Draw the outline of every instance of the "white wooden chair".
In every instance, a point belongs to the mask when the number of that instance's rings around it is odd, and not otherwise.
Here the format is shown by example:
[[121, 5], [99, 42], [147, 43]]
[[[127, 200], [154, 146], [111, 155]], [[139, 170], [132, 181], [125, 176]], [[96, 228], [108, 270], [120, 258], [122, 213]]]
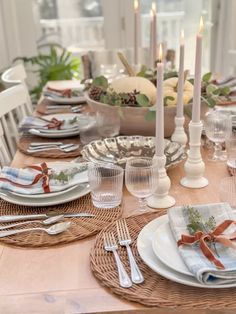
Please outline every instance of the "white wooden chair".
[[24, 84], [19, 84], [9, 88], [0, 93], [0, 148], [5, 147], [4, 154], [6, 160], [5, 164], [8, 160], [7, 156], [13, 157], [16, 151], [17, 145], [19, 138], [18, 130], [18, 126], [20, 119], [16, 110], [21, 113], [20, 116], [24, 118], [27, 114], [27, 110], [26, 110], [29, 97], [28, 91]]
[[[19, 84], [23, 84], [27, 88], [26, 82], [27, 76], [25, 69], [23, 65], [24, 64], [18, 64], [4, 71], [1, 77], [2, 80], [5, 85], [9, 87], [9, 86], [13, 86]], [[28, 96], [29, 98], [26, 105], [26, 110], [27, 114], [32, 114], [33, 110], [33, 108], [31, 100], [29, 94]], [[18, 114], [19, 116], [19, 111]]]

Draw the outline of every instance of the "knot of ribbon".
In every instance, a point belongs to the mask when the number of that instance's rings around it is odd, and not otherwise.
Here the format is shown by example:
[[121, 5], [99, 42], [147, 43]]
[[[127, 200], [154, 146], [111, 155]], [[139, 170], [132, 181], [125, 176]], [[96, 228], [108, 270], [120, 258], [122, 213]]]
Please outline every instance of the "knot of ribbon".
[[50, 181], [49, 174], [49, 169], [46, 163], [44, 162], [39, 165], [35, 165], [29, 166], [27, 167], [38, 171], [41, 173], [36, 174], [36, 175], [33, 180], [30, 184], [22, 184], [11, 180], [7, 178], [4, 178], [0, 177], [0, 181], [7, 182], [9, 182], [14, 185], [19, 187], [23, 187], [27, 188], [31, 187], [35, 184], [42, 180], [42, 186], [45, 193], [49, 193], [50, 192], [49, 179]]
[[72, 90], [70, 89], [64, 89], [62, 90], [48, 87], [47, 89], [50, 91], [55, 92], [62, 95], [63, 96], [70, 98], [72, 95]]
[[46, 125], [48, 129], [60, 129], [64, 122], [59, 120], [55, 118], [52, 118], [50, 122]]
[[230, 226], [234, 224], [236, 224], [236, 221], [232, 220], [226, 220], [216, 227], [213, 231], [208, 233], [204, 233], [203, 231], [197, 231], [195, 234], [191, 235], [181, 235], [181, 238], [177, 243], [178, 246], [185, 245], [192, 245], [198, 243], [201, 250], [205, 257], [211, 262], [219, 269], [225, 269], [224, 265], [216, 258], [214, 254], [210, 248], [207, 244], [207, 242], [216, 242], [220, 243], [225, 246], [231, 248], [236, 249], [236, 245], [231, 241], [235, 239], [236, 239], [236, 231], [230, 234], [223, 234], [224, 231]]

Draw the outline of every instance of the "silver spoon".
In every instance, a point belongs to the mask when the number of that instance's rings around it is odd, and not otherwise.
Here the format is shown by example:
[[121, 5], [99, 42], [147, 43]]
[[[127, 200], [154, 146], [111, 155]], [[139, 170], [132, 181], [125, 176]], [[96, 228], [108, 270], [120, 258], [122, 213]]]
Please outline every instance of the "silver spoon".
[[30, 223], [39, 223], [45, 225], [49, 225], [57, 222], [63, 219], [64, 217], [64, 215], [56, 215], [58, 216], [53, 216], [46, 219], [42, 221], [40, 220], [36, 220], [26, 221], [18, 223], [10, 224], [2, 226], [0, 226], [0, 230], [3, 230], [11, 228], [16, 227]]
[[55, 235], [63, 232], [69, 228], [71, 224], [71, 222], [63, 222], [55, 224], [48, 228], [39, 228], [41, 227], [23, 229], [9, 230], [0, 232], [0, 238], [16, 234], [25, 232], [36, 231], [43, 231], [49, 234], [50, 235]]

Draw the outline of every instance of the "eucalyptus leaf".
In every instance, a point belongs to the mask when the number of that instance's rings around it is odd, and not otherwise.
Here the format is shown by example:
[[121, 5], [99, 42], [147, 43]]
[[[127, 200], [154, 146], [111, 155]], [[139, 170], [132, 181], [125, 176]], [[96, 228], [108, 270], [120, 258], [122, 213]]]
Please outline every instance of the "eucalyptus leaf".
[[220, 88], [221, 92], [220, 94], [224, 96], [228, 96], [230, 92], [230, 88], [226, 86], [222, 88]]
[[138, 104], [142, 107], [146, 107], [150, 106], [150, 103], [148, 97], [144, 94], [137, 94], [136, 96], [136, 100]]
[[108, 87], [108, 82], [107, 78], [103, 77], [105, 76], [100, 76], [95, 78], [94, 77], [92, 84], [92, 85], [96, 86], [101, 87], [104, 89], [107, 89]]
[[215, 93], [213, 92], [217, 90], [217, 88], [214, 84], [210, 84], [206, 86], [206, 91], [207, 95], [211, 95], [213, 93]]
[[212, 76], [212, 74], [213, 73], [209, 72], [205, 74], [204, 74], [202, 78], [202, 81], [207, 83], [208, 82], [209, 82]]

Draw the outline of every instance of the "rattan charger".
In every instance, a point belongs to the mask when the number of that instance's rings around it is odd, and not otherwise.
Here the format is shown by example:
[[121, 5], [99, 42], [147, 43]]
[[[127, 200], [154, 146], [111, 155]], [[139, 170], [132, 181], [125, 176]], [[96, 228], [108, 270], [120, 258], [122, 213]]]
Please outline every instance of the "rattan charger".
[[[138, 253], [136, 243], [137, 237], [141, 230], [146, 224], [161, 215], [154, 213], [149, 213], [134, 217], [130, 217], [126, 219], [131, 236], [134, 241], [132, 245], [132, 249], [136, 260], [143, 274], [145, 279], [144, 283], [138, 285], [134, 284], [130, 289], [119, 287], [117, 271], [112, 253], [105, 251], [103, 247], [103, 231], [113, 231], [117, 238], [116, 225], [112, 223], [104, 229], [96, 238], [95, 243], [90, 255], [90, 263], [93, 273], [102, 286], [106, 286], [113, 293], [127, 300], [137, 302], [146, 306], [151, 307], [176, 308], [189, 309], [236, 309], [236, 288], [224, 289], [197, 288], [179, 284], [164, 278], [153, 271], [142, 261]], [[128, 273], [130, 274], [127, 255], [125, 248], [119, 247], [119, 254], [123, 263]]]
[[[0, 243], [8, 244], [12, 246], [28, 248], [37, 248], [57, 246], [73, 242], [93, 235], [97, 233], [106, 226], [106, 225], [120, 217], [122, 213], [122, 206], [110, 209], [97, 208], [93, 206], [90, 194], [88, 194], [78, 199], [65, 204], [48, 207], [32, 207], [16, 205], [10, 203], [2, 200], [0, 202], [1, 215], [33, 214], [52, 213], [56, 214], [65, 213], [73, 213], [86, 212], [96, 215], [92, 218], [66, 218], [65, 221], [71, 221], [72, 223], [70, 228], [64, 232], [60, 234], [52, 236], [48, 235], [46, 232], [38, 231], [34, 231], [17, 234], [2, 238], [0, 238]], [[16, 228], [27, 228], [42, 227], [42, 225], [36, 222], [31, 222]]]
[[[25, 134], [20, 138], [18, 145], [19, 150], [24, 153], [24, 154], [29, 155], [36, 157], [47, 158], [56, 158], [54, 159], [66, 158], [77, 157], [81, 155], [81, 146], [76, 149], [76, 150], [69, 152], [64, 152], [58, 149], [52, 149], [52, 150], [29, 153], [27, 151], [31, 143], [34, 142], [36, 143], [55, 142], [56, 139], [43, 138], [37, 136]], [[73, 144], [80, 145], [80, 139], [78, 135], [74, 137], [59, 139], [61, 138], [57, 139], [56, 140], [58, 142], [63, 142], [63, 144]]]

